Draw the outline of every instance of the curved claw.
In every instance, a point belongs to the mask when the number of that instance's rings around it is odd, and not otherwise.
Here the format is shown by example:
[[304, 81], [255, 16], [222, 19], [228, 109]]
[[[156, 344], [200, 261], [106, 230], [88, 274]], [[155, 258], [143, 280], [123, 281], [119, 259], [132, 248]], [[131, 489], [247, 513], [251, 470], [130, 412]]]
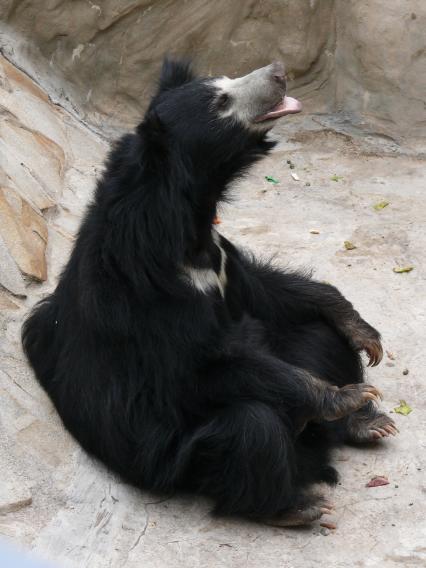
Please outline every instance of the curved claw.
[[380, 390], [376, 387], [372, 385], [370, 385], [366, 384], [368, 385], [363, 385], [363, 390], [371, 394], [380, 401], [381, 400], [383, 400], [383, 395]]
[[398, 430], [393, 426], [389, 424], [388, 425], [381, 427], [376, 426], [373, 428], [369, 430], [371, 437], [377, 439], [391, 436], [395, 436], [398, 434]]
[[365, 392], [363, 396], [365, 401], [371, 401], [378, 409], [380, 401], [379, 397], [378, 397], [372, 393], [369, 392]]
[[398, 435], [398, 430], [392, 419], [387, 415], [381, 412], [377, 412], [367, 415], [369, 416], [353, 414], [349, 422], [349, 438], [356, 442], [372, 442]]
[[318, 504], [307, 508], [307, 509], [290, 510], [281, 517], [272, 519], [266, 519], [264, 522], [269, 525], [279, 527], [297, 526], [306, 525], [320, 519], [324, 515], [328, 515], [333, 514], [334, 505], [324, 500], [320, 499]]
[[381, 361], [383, 357], [383, 349], [381, 344], [379, 340], [375, 340], [370, 343], [364, 347], [364, 348], [368, 355], [369, 359], [368, 366], [372, 367], [378, 365]]
[[393, 436], [395, 436], [400, 432], [394, 424], [389, 424], [383, 428]]
[[376, 440], [381, 439], [382, 435], [381, 437], [380, 431], [379, 433], [376, 429], [371, 429], [367, 432], [369, 432], [370, 437]]
[[381, 428], [377, 428], [377, 429], [381, 434], [384, 437], [388, 437], [389, 435], [389, 433], [385, 430], [387, 429]]

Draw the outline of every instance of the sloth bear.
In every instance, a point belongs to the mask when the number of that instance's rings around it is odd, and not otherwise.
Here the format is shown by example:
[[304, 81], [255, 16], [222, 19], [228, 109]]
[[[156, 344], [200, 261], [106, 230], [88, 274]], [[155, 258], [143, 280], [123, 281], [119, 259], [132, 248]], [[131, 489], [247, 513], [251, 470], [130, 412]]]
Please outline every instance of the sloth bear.
[[364, 382], [359, 351], [366, 350], [373, 365], [380, 361], [382, 353], [379, 333], [366, 323], [334, 286], [314, 281], [302, 273], [282, 271], [239, 250], [213, 228], [217, 205], [226, 198], [229, 185], [275, 146], [266, 136], [279, 117], [300, 111], [300, 102], [287, 96], [284, 66], [278, 61], [238, 79], [195, 77], [188, 62], [165, 60], [158, 88], [140, 125], [115, 145], [79, 232], [74, 249], [54, 292], [37, 305], [23, 326], [23, 346], [38, 379], [52, 400], [64, 424], [81, 446], [131, 483], [143, 489], [169, 494], [183, 491], [210, 497], [218, 514], [242, 516], [282, 526], [306, 524], [330, 512], [330, 504], [313, 489], [316, 482], [336, 483], [337, 475], [328, 458], [332, 445], [346, 441], [367, 442], [396, 433], [394, 422], [377, 409], [380, 391]]

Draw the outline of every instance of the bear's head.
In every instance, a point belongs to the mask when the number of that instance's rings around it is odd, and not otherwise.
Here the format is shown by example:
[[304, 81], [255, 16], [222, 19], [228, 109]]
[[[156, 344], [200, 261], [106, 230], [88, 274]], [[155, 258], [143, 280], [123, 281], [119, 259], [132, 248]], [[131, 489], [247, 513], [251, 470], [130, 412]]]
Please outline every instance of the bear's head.
[[[184, 265], [204, 264], [206, 251], [213, 247], [212, 225], [217, 214], [218, 203], [226, 198], [230, 182], [245, 172], [251, 164], [266, 154], [276, 144], [266, 136], [279, 117], [301, 111], [299, 101], [286, 96], [286, 78], [283, 64], [275, 62], [240, 78], [201, 78], [194, 75], [188, 62], [165, 59], [157, 91], [135, 133], [124, 136], [112, 152], [102, 181], [95, 196], [106, 216], [105, 230], [102, 235], [104, 249], [109, 251], [120, 268], [139, 290], [172, 289], [176, 295], [176, 276]], [[139, 270], [133, 270], [136, 262]]]
[[275, 144], [267, 139], [267, 133], [280, 117], [301, 111], [301, 104], [296, 99], [286, 96], [286, 79], [284, 65], [280, 62], [275, 62], [241, 77], [233, 79], [227, 77], [211, 78], [196, 77], [187, 61], [174, 61], [166, 59], [163, 65], [158, 90], [150, 104], [144, 120], [137, 130], [145, 141], [146, 155], [160, 162], [164, 168], [168, 162], [174, 165], [178, 162], [191, 171], [191, 176], [204, 183], [214, 181], [219, 198], [228, 182], [271, 149]]

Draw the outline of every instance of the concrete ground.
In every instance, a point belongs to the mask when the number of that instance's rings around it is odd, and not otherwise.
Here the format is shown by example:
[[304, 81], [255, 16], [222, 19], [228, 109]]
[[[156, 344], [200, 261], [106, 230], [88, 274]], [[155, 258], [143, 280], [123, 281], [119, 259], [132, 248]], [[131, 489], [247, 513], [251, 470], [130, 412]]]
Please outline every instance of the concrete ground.
[[[107, 146], [81, 127], [81, 147], [73, 146], [75, 160], [56, 208], [49, 212], [48, 280], [43, 284], [29, 284], [27, 300], [18, 302], [19, 310], [0, 312], [1, 465], [6, 479], [0, 504], [0, 534], [52, 562], [52, 566], [80, 568], [248, 567], [414, 567], [426, 565], [425, 391], [426, 293], [425, 281], [426, 217], [425, 157], [412, 148], [404, 150], [390, 140], [366, 134], [326, 117], [291, 117], [281, 122], [274, 132], [281, 142], [272, 155], [262, 162], [234, 189], [234, 202], [222, 209], [219, 230], [234, 241], [285, 266], [313, 268], [317, 279], [332, 282], [353, 302], [364, 318], [381, 331], [386, 354], [380, 366], [368, 371], [368, 380], [384, 391], [383, 409], [391, 413], [403, 398], [413, 409], [408, 416], [393, 414], [401, 435], [367, 447], [344, 447], [335, 452], [335, 461], [342, 480], [330, 494], [336, 505], [336, 530], [323, 529], [317, 524], [301, 529], [279, 529], [238, 520], [226, 520], [210, 517], [208, 501], [197, 498], [165, 498], [135, 491], [88, 457], [63, 429], [54, 409], [33, 378], [19, 347], [19, 328], [27, 308], [53, 288], [59, 270], [65, 263], [84, 203], [88, 201], [96, 172]], [[388, 476], [389, 485], [367, 489], [366, 483], [375, 475]], [[394, 273], [393, 268], [413, 266], [412, 272]], [[389, 205], [378, 211], [373, 206], [385, 200]], [[88, 157], [83, 144], [91, 144], [92, 154]], [[345, 250], [344, 241], [350, 241], [356, 248]], [[272, 176], [278, 183], [268, 182], [264, 176]]]

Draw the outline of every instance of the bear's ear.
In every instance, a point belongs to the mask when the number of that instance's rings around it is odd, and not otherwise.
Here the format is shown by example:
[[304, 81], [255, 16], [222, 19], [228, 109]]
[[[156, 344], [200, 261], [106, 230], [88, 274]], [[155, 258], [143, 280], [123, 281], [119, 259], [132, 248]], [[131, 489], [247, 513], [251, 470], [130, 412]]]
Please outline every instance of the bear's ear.
[[159, 92], [175, 88], [180, 86], [193, 80], [195, 77], [192, 71], [190, 61], [187, 59], [173, 60], [166, 57], [163, 62], [159, 84]]
[[151, 155], [163, 159], [167, 148], [167, 131], [158, 114], [154, 109], [149, 109], [146, 114], [143, 121], [138, 125], [136, 131], [140, 135], [144, 142], [145, 156]]

